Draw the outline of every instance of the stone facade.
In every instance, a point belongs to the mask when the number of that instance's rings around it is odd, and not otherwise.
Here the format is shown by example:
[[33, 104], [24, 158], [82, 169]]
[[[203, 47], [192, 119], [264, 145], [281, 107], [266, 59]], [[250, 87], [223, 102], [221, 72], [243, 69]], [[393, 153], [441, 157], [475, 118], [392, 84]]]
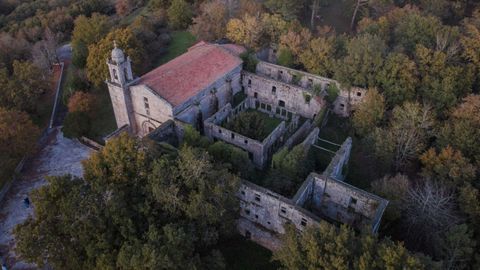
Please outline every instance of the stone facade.
[[[106, 81], [109, 91], [118, 128], [128, 125], [129, 129], [131, 133], [141, 137], [145, 136], [169, 120], [178, 120], [192, 125], [198, 127], [200, 122], [214, 114], [220, 108], [231, 102], [233, 95], [241, 91], [241, 73], [242, 67], [240, 59], [232, 69], [215, 77], [216, 79], [207, 83], [203, 82], [203, 87], [194, 89], [192, 96], [186, 96], [182, 102], [175, 104], [163, 96], [143, 82], [142, 78], [134, 78], [131, 69], [131, 63], [130, 58], [123, 56], [123, 52], [116, 47], [112, 52], [112, 58], [107, 61], [110, 72], [110, 78]], [[223, 52], [221, 48], [214, 48]], [[191, 87], [196, 88], [195, 83]], [[117, 57], [115, 62], [114, 57]]]
[[278, 249], [281, 245], [278, 235], [285, 233], [285, 224], [293, 224], [300, 232], [310, 226], [317, 226], [321, 220], [337, 224], [348, 224], [359, 230], [367, 226], [374, 234], [378, 230], [381, 218], [389, 201], [322, 174], [311, 173], [307, 178], [294, 197], [290, 199], [244, 180], [237, 195], [240, 201], [240, 217], [237, 223], [237, 227], [240, 233], [246, 237], [271, 250]]

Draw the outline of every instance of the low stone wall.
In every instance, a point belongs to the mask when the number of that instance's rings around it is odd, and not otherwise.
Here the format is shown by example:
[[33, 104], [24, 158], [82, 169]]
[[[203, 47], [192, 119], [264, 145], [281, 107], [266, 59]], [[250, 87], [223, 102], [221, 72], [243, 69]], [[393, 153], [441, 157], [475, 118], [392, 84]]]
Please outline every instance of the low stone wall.
[[252, 105], [251, 99], [248, 98], [233, 109], [229, 103], [221, 109], [215, 114], [204, 121], [204, 128], [205, 136], [212, 140], [220, 140], [238, 147], [248, 152], [250, 157], [255, 165], [261, 168], [265, 167], [275, 146], [282, 139], [282, 135], [286, 132], [285, 122], [283, 121], [262, 141], [255, 140], [221, 126], [220, 125], [225, 121], [229, 121], [237, 114], [251, 107]]

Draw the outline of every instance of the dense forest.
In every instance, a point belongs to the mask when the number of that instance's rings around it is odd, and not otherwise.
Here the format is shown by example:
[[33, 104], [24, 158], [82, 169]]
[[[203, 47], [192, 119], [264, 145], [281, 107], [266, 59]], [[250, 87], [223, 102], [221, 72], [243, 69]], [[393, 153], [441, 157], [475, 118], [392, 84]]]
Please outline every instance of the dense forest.
[[[354, 145], [348, 181], [390, 200], [378, 237], [325, 223], [300, 236], [291, 228], [284, 237], [285, 247], [272, 255], [283, 269], [480, 269], [480, 142], [480, 1], [474, 0], [177, 0], [67, 0], [7, 0], [0, 2], [0, 169], [0, 180], [10, 176], [19, 160], [30, 152], [47, 123], [51, 106], [53, 65], [58, 62], [56, 48], [71, 43], [73, 54], [67, 72], [62, 101], [68, 110], [63, 129], [67, 137], [85, 136], [99, 140], [115, 128], [108, 93], [103, 82], [108, 75], [105, 63], [115, 40], [133, 60], [135, 74], [140, 75], [178, 55], [177, 47], [191, 45], [196, 40], [216, 41], [224, 38], [244, 46], [252, 52], [267, 48], [275, 49], [279, 64], [337, 80], [345, 87], [355, 86], [368, 89], [368, 94], [350, 119], [340, 119], [342, 131], [353, 138]], [[267, 185], [279, 192], [290, 193], [309, 171], [306, 167], [308, 157], [294, 150], [274, 156], [274, 167], [264, 176], [254, 171], [247, 157], [231, 146], [206, 142], [191, 129], [179, 150], [122, 137], [111, 142], [100, 152], [85, 162], [84, 180], [65, 177], [50, 177], [50, 185], [35, 191], [32, 197], [38, 219], [30, 219], [16, 230], [19, 256], [27, 261], [60, 269], [186, 269], [230, 269], [221, 244], [233, 234], [234, 192], [239, 176], [245, 178], [264, 177]], [[333, 88], [327, 95], [331, 98], [336, 95]]]

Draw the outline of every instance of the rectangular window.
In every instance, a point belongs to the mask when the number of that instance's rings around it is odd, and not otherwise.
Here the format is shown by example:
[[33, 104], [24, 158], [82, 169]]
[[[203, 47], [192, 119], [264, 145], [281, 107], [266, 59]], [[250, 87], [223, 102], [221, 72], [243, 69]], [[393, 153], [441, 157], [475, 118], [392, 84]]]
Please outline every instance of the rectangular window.
[[245, 209], [245, 211], [246, 215], [250, 215], [250, 210], [249, 209]]
[[286, 214], [286, 208], [285, 207], [281, 207], [281, 210], [280, 210], [282, 214]]
[[244, 140], [244, 143], [247, 144], [248, 144], [248, 140]]
[[255, 201], [260, 202], [261, 200], [261, 198], [259, 194], [255, 194]]
[[261, 109], [266, 109], [266, 104], [262, 103], [260, 105]]
[[276, 86], [272, 86], [272, 93], [275, 94], [276, 92]]
[[279, 100], [279, 106], [281, 107], [285, 107], [285, 101], [281, 100]]
[[235, 134], [233, 133], [231, 133], [231, 138], [234, 139], [235, 138]]
[[256, 92], [254, 92], [254, 98], [258, 98], [258, 93]]
[[305, 227], [307, 224], [307, 220], [304, 218], [302, 218], [300, 224], [301, 226]]
[[350, 201], [350, 204], [356, 204], [357, 203], [357, 199], [352, 197]]
[[143, 100], [144, 98], [144, 105], [146, 113], [148, 116], [150, 115], [149, 104], [148, 98], [144, 97]]
[[269, 111], [271, 111], [272, 107], [271, 109], [271, 105], [267, 105], [266, 109]]
[[250, 87], [252, 83], [251, 79], [249, 79], [248, 82], [248, 86]]

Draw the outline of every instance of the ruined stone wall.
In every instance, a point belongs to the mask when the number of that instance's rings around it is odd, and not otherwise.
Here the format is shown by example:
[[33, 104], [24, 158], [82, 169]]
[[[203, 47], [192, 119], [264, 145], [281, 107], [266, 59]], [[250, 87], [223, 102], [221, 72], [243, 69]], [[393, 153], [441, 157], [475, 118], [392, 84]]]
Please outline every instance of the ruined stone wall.
[[243, 84], [245, 92], [248, 96], [256, 99], [256, 101], [272, 105], [270, 111], [277, 113], [277, 109], [286, 111], [288, 113], [298, 114], [306, 118], [314, 118], [321, 109], [324, 103], [322, 99], [313, 95], [311, 91], [303, 88], [279, 81], [274, 80], [270, 78], [243, 71]]
[[351, 89], [341, 89], [337, 98], [334, 102], [333, 106], [333, 110], [336, 114], [341, 116], [346, 117], [350, 116], [356, 105], [363, 101], [367, 91], [368, 90], [356, 87], [352, 87]]
[[279, 247], [279, 242], [275, 235], [285, 233], [285, 223], [293, 224], [298, 230], [302, 231], [309, 226], [313, 226], [318, 225], [319, 219], [311, 213], [296, 205], [290, 200], [269, 190], [256, 185], [247, 181], [243, 181], [239, 191], [237, 195], [240, 201], [240, 219], [238, 227], [242, 235], [248, 236], [256, 242], [270, 249], [275, 249]]
[[277, 142], [283, 139], [282, 137], [286, 130], [285, 124], [284, 120], [261, 142], [247, 137], [243, 135], [220, 126], [222, 122], [229, 121], [235, 117], [236, 115], [252, 106], [251, 99], [248, 98], [236, 107], [232, 109], [230, 104], [228, 104], [222, 108], [216, 113], [204, 121], [204, 129], [205, 135], [211, 140], [220, 140], [238, 147], [248, 152], [250, 157], [255, 165], [262, 168], [267, 164]]
[[325, 90], [330, 84], [335, 83], [339, 87], [338, 83], [334, 80], [305, 72], [281, 66], [266, 62], [260, 61], [257, 66], [256, 73], [263, 75], [270, 78], [274, 80], [278, 80], [289, 84], [293, 84], [301, 87], [306, 89], [313, 90], [314, 86], [320, 86], [321, 90]]
[[341, 146], [339, 150], [338, 150], [328, 166], [325, 170], [324, 174], [341, 181], [345, 180], [346, 172], [345, 168], [348, 164], [352, 146], [352, 140], [349, 136]]
[[294, 198], [294, 201], [299, 205], [306, 207], [321, 218], [335, 222], [349, 224], [355, 228], [359, 229], [365, 226], [369, 226], [376, 233], [382, 215], [388, 203], [389, 202], [375, 195], [362, 190], [345, 183], [326, 176], [311, 173]]

